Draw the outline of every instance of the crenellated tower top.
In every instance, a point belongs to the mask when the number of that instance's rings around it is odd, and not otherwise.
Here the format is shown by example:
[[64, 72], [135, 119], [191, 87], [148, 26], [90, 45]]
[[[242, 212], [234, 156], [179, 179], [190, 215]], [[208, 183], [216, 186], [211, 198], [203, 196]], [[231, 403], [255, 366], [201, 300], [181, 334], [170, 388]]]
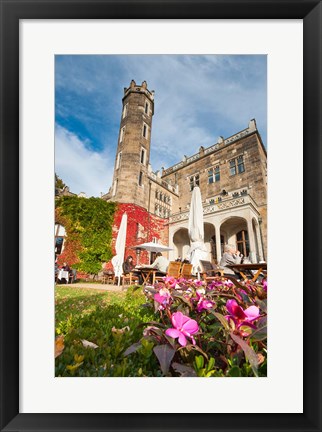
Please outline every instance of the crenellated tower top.
[[148, 99], [152, 102], [154, 102], [154, 90], [150, 91], [147, 87], [147, 82], [143, 81], [141, 85], [136, 84], [136, 83], [132, 78], [132, 80], [129, 87], [128, 88], [124, 87], [124, 95], [122, 100], [124, 104], [125, 97], [126, 98], [132, 93], [141, 93], [145, 94]]

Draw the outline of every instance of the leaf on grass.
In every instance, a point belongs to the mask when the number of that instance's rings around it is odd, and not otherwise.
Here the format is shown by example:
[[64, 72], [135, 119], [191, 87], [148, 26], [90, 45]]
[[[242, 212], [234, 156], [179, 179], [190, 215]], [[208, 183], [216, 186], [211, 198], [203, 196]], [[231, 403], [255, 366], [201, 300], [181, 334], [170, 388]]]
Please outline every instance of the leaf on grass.
[[130, 331], [130, 327], [128, 326], [123, 327], [125, 328], [118, 329], [114, 327], [116, 326], [113, 326], [111, 330], [113, 333], [122, 334], [126, 332], [124, 331]]
[[127, 356], [133, 353], [134, 352], [135, 352], [142, 346], [141, 342], [137, 342], [133, 344], [128, 348], [127, 348], [123, 354], [123, 356]]
[[171, 364], [173, 368], [176, 372], [180, 373], [181, 377], [197, 377], [196, 371], [191, 367], [178, 363], [175, 362]]
[[73, 371], [79, 368], [83, 363], [84, 362], [79, 362], [81, 363], [77, 363], [72, 365], [68, 365], [67, 364], [66, 369], [72, 372]]
[[94, 349], [98, 348], [98, 344], [97, 346], [95, 343], [85, 340], [81, 340], [82, 343], [84, 347], [88, 348], [92, 348]]
[[62, 335], [57, 337], [56, 336], [55, 343], [55, 358], [56, 358], [61, 355], [64, 349], [64, 336]]
[[165, 375], [169, 372], [170, 365], [175, 353], [175, 350], [165, 343], [164, 345], [159, 345], [155, 346], [153, 350], [158, 359], [163, 374]]
[[238, 336], [231, 332], [230, 335], [233, 340], [241, 347], [244, 352], [246, 357], [249, 362], [256, 377], [258, 377], [258, 359], [257, 355], [253, 349], [242, 339]]

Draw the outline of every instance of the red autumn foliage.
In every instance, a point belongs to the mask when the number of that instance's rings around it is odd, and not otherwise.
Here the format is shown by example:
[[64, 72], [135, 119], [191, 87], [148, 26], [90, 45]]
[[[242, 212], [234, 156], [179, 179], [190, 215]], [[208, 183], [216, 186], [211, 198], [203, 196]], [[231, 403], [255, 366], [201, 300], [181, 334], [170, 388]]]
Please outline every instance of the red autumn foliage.
[[[123, 204], [119, 203], [114, 216], [112, 249], [115, 255], [115, 243], [123, 214], [126, 212], [128, 217], [126, 242], [125, 257], [132, 254], [135, 265], [137, 257], [134, 247], [143, 243], [152, 241], [155, 238], [164, 244], [168, 244], [168, 224], [167, 220], [149, 213], [146, 209], [134, 204]], [[68, 263], [71, 267], [79, 262], [77, 255], [81, 249], [81, 244], [76, 234], [72, 232], [70, 225], [69, 220], [61, 215], [59, 209], [55, 210], [55, 222], [64, 226], [68, 235], [65, 239], [63, 252], [59, 255], [57, 260], [58, 266], [62, 266], [64, 262]], [[140, 258], [140, 264], [149, 264], [149, 253], [146, 251], [141, 251]], [[113, 270], [112, 262], [108, 262], [104, 267], [108, 270]]]
[[[167, 219], [164, 219], [150, 213], [146, 209], [134, 204], [121, 204], [120, 202], [114, 216], [113, 235], [113, 241], [112, 245], [113, 249], [113, 254], [115, 254], [115, 243], [123, 214], [126, 212], [128, 217], [126, 242], [125, 257], [132, 254], [135, 264], [137, 259], [134, 247], [143, 243], [152, 241], [153, 238], [155, 238], [164, 244], [168, 244], [168, 224]], [[149, 253], [146, 251], [142, 251], [140, 255], [140, 264], [148, 264], [149, 260]], [[108, 262], [105, 267], [107, 269], [113, 269], [111, 262]]]
[[61, 215], [60, 209], [56, 207], [55, 212], [55, 223], [64, 226], [65, 230], [68, 235], [64, 240], [64, 247], [62, 252], [57, 258], [57, 263], [59, 267], [63, 265], [63, 263], [67, 263], [71, 267], [79, 262], [77, 254], [81, 249], [81, 244], [78, 238], [77, 234], [73, 233], [71, 230], [69, 219]]

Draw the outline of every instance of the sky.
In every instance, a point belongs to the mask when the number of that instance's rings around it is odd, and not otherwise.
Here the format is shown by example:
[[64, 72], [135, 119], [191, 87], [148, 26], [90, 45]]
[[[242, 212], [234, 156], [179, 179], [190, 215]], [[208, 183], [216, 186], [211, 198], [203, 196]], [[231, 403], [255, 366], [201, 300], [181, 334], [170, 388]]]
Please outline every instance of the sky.
[[84, 192], [88, 196], [100, 196], [108, 191], [111, 186], [121, 117], [124, 88], [129, 86], [132, 78], [139, 84], [146, 80], [149, 90], [155, 90], [154, 111], [152, 126], [150, 161], [153, 171], [169, 167], [182, 160], [184, 155], [190, 156], [198, 152], [200, 146], [208, 147], [216, 143], [220, 135], [226, 138], [248, 127], [249, 120], [255, 118], [259, 132], [266, 148], [267, 142], [267, 59], [265, 55], [56, 55], [55, 60], [55, 172], [74, 193]]

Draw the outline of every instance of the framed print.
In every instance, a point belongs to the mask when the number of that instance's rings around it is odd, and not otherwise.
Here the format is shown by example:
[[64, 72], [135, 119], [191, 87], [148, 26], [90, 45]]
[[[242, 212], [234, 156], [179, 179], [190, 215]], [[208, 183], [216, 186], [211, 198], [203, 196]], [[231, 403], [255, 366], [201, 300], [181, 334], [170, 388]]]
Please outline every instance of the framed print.
[[[321, 293], [321, 254], [320, 249], [321, 195], [321, 2], [293, 1], [220, 2], [174, 1], [166, 4], [156, 1], [100, 1], [24, 1], [0, 0], [1, 6], [1, 334], [1, 430], [104, 430], [108, 431], [205, 430], [293, 430], [321, 430]], [[55, 127], [55, 56], [76, 55], [191, 54], [266, 54], [268, 61], [267, 91], [269, 156], [268, 161], [269, 220], [271, 239], [268, 244], [268, 253], [271, 258], [271, 296], [268, 301], [273, 315], [269, 320], [269, 365], [267, 378], [183, 378], [131, 378], [55, 377], [52, 344], [54, 305], [50, 250], [54, 213], [51, 185], [54, 171]], [[142, 133], [145, 139], [149, 134], [148, 120]], [[240, 162], [230, 169], [243, 170]], [[67, 79], [78, 79], [74, 70]], [[146, 156], [144, 148], [140, 153], [143, 163]], [[212, 182], [216, 181], [217, 171], [212, 174]], [[111, 90], [116, 83], [107, 82]], [[240, 244], [246, 252], [246, 242]]]

